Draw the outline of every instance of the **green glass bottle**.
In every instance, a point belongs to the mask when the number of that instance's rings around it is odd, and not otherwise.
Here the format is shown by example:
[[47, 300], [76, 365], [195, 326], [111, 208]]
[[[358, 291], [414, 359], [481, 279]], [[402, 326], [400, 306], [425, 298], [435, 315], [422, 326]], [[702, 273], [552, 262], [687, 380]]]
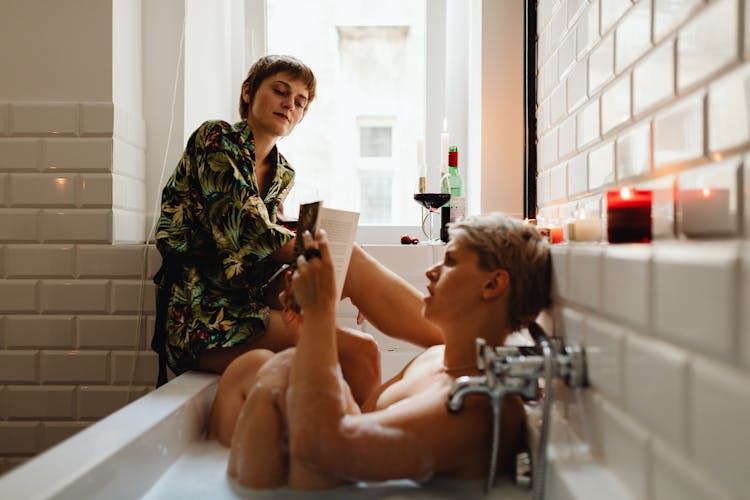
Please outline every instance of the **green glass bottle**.
[[441, 227], [440, 236], [442, 241], [447, 243], [448, 239], [447, 224], [462, 219], [465, 215], [466, 206], [464, 180], [459, 171], [458, 166], [458, 152], [456, 146], [450, 146], [448, 154], [448, 172], [441, 177], [441, 192], [451, 194], [451, 200], [441, 208]]

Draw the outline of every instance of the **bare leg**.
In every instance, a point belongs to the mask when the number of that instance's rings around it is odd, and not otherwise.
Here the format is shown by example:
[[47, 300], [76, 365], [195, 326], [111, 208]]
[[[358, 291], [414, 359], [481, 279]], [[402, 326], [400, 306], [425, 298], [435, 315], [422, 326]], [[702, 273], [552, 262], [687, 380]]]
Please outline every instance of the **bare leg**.
[[234, 477], [243, 486], [255, 488], [277, 488], [286, 485], [288, 459], [284, 421], [278, 405], [284, 399], [288, 380], [289, 365], [293, 356], [293, 348], [277, 355], [264, 365], [257, 373], [258, 384], [254, 384], [243, 404], [232, 439], [227, 472], [230, 477]]
[[445, 342], [442, 331], [435, 325], [425, 319], [422, 313], [423, 307], [423, 294], [403, 279], [385, 267], [361, 249], [358, 245], [354, 245], [350, 264], [344, 286], [343, 297], [349, 297], [354, 305], [362, 311], [367, 318], [377, 329], [386, 334], [425, 347]]
[[[352, 388], [356, 400], [361, 404], [380, 383], [380, 354], [377, 344], [372, 336], [352, 329], [337, 328], [337, 338], [339, 358], [345, 378]], [[296, 344], [296, 332], [283, 320], [282, 313], [272, 309], [268, 327], [264, 335], [255, 341], [231, 347], [206, 350], [199, 356], [197, 369], [222, 374], [231, 362], [248, 351], [260, 349], [275, 352], [279, 352]]]
[[218, 440], [222, 445], [229, 447], [237, 419], [247, 397], [250, 392], [255, 381], [256, 375], [263, 364], [274, 355], [273, 351], [262, 349], [254, 349], [239, 356], [229, 365], [220, 379], [216, 394], [212, 404], [209, 420], [208, 438]]
[[[213, 351], [234, 351], [230, 353], [220, 353], [225, 357], [221, 360], [229, 362], [220, 380], [210, 412], [208, 437], [217, 439], [222, 445], [229, 446], [239, 414], [248, 396], [256, 382], [256, 375], [265, 362], [274, 355], [272, 350], [257, 348], [252, 344], [240, 346], [245, 351], [239, 351], [235, 347]], [[372, 391], [380, 385], [381, 380], [379, 351], [376, 343], [372, 337], [355, 330], [337, 328], [338, 355], [344, 377], [350, 385], [356, 401], [360, 404], [365, 401]], [[231, 355], [237, 356], [228, 361]]]

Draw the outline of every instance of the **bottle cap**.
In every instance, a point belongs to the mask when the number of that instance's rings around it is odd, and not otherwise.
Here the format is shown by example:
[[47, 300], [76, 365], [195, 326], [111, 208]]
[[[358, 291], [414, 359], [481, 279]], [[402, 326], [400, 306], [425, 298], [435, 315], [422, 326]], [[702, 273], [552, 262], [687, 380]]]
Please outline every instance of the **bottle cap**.
[[457, 147], [455, 146], [451, 146], [448, 151], [448, 166], [452, 166], [457, 167], [458, 165], [458, 156]]

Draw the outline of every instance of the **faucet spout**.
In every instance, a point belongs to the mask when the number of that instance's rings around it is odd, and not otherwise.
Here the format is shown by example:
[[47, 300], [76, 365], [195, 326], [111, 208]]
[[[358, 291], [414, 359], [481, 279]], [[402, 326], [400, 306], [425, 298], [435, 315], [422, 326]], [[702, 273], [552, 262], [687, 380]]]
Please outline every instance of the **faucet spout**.
[[459, 413], [463, 407], [464, 398], [469, 394], [482, 394], [492, 397], [492, 388], [489, 386], [486, 374], [481, 376], [463, 376], [459, 377], [454, 381], [448, 397], [447, 408], [450, 413]]

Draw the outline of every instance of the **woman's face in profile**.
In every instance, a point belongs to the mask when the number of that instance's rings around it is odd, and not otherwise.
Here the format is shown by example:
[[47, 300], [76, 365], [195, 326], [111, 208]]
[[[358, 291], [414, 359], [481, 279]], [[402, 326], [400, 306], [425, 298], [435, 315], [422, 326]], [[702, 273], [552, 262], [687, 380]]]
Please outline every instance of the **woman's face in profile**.
[[243, 99], [249, 103], [248, 110], [247, 122], [255, 134], [263, 133], [277, 137], [281, 137], [289, 135], [297, 124], [302, 120], [307, 106], [309, 93], [307, 87], [303, 81], [286, 72], [280, 72], [266, 78], [261, 84], [251, 102], [246, 87], [243, 91]]

